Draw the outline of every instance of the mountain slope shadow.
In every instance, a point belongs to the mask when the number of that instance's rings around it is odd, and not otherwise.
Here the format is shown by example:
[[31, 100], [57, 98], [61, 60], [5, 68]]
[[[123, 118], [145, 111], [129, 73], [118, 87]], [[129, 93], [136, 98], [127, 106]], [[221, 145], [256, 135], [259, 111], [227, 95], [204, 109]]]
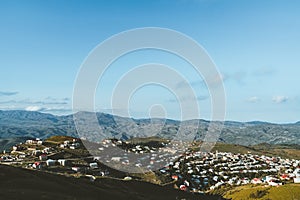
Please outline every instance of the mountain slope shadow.
[[187, 193], [176, 190], [170, 187], [164, 187], [148, 183], [136, 181], [123, 181], [106, 178], [102, 179], [98, 179], [94, 182], [91, 182], [87, 179], [66, 177], [47, 173], [0, 165], [0, 195], [1, 199], [50, 199], [67, 199], [71, 200], [92, 199], [130, 199], [134, 200], [149, 199], [185, 199], [216, 200], [221, 198], [217, 196], [211, 196]]

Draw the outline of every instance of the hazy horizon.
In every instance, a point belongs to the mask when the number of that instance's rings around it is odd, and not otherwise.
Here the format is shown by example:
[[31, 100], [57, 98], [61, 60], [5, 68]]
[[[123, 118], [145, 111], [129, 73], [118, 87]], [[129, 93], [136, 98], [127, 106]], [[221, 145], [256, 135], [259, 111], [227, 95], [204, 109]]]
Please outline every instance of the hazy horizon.
[[[277, 124], [295, 124], [299, 122], [300, 122], [298, 119], [298, 121], [290, 122], [280, 122], [282, 123], [267, 121], [256, 120], [250, 121], [244, 121], [232, 120], [228, 119], [230, 120], [226, 120], [223, 122], [230, 122], [247, 123], [260, 122], [264, 123]], [[55, 114], [55, 113], [40, 111], [36, 111], [18, 110], [0, 110], [1, 111], [23, 111], [32, 112], [36, 112], [44, 114], [50, 114], [56, 116], [67, 116], [72, 115], [79, 112], [93, 112], [91, 111], [82, 111], [66, 113]], [[178, 119], [170, 118], [157, 118], [143, 117], [139, 118], [133, 117], [132, 118], [137, 120], [152, 119], [163, 119], [177, 121], [184, 121], [195, 120], [199, 120], [210, 121], [210, 119], [200, 118], [195, 118], [182, 120]], [[124, 117], [126, 118], [127, 116], [118, 115], [108, 112], [104, 111], [98, 111], [93, 113], [100, 113], [105, 114], [112, 115], [120, 117]]]

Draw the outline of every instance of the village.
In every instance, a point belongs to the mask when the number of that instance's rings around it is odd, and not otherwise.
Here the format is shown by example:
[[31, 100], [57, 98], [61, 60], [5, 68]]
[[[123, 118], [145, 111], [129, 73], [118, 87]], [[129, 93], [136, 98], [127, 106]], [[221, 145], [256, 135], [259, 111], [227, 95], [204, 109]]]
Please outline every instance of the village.
[[4, 152], [3, 153], [0, 158], [1, 164], [13, 165], [19, 167], [36, 170], [40, 170], [54, 173], [64, 175], [78, 177], [82, 177], [82, 176], [91, 178], [92, 181], [98, 176], [108, 176], [110, 172], [106, 168], [103, 164], [100, 170], [101, 165], [94, 156], [90, 155], [88, 151], [84, 147], [80, 139], [72, 138], [66, 140], [54, 142], [52, 141], [43, 141], [37, 138], [38, 139], [28, 140], [23, 144], [21, 143], [12, 147], [12, 151], [8, 153]]
[[157, 177], [161, 178], [160, 184], [173, 184], [175, 188], [184, 191], [199, 193], [204, 193], [209, 192], [224, 186], [235, 186], [251, 184], [255, 185], [259, 184], [272, 187], [273, 186], [279, 187], [284, 184], [293, 183], [300, 183], [300, 161], [293, 159], [285, 159], [278, 157], [271, 157], [263, 155], [253, 155], [250, 151], [246, 154], [236, 154], [229, 152], [201, 152], [197, 150], [187, 148], [188, 144], [181, 141], [173, 142], [168, 144], [167, 141], [159, 142], [134, 143], [115, 139], [106, 139], [100, 142], [96, 147], [98, 154], [95, 155], [86, 150], [84, 143], [81, 139], [63, 137], [58, 140], [55, 138], [51, 140], [30, 139], [23, 143], [17, 144], [13, 146], [10, 152], [3, 152], [0, 156], [0, 164], [12, 165], [33, 170], [40, 170], [67, 176], [82, 177], [86, 177], [93, 181], [101, 177], [108, 177], [126, 180], [138, 179], [134, 174], [129, 171], [122, 172], [119, 168], [135, 170], [141, 170], [136, 172], [153, 171]]
[[286, 183], [300, 183], [300, 161], [263, 156], [253, 155], [249, 152], [248, 154], [235, 154], [227, 152], [219, 152], [217, 151], [214, 153], [192, 152], [188, 153], [175, 162], [170, 163], [170, 165], [159, 171], [171, 175], [172, 179], [176, 181], [176, 186], [179, 190], [198, 192], [210, 191], [225, 185], [235, 186], [251, 184], [262, 184], [268, 186], [280, 186]]

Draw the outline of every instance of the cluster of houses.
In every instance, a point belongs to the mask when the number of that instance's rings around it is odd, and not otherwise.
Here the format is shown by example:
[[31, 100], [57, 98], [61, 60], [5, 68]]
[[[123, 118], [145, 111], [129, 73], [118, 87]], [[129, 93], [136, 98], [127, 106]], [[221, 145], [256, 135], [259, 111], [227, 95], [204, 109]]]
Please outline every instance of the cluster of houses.
[[62, 141], [55, 145], [46, 145], [42, 140], [38, 139], [33, 139], [27, 140], [23, 143], [18, 144], [13, 146], [11, 152], [3, 152], [3, 154], [0, 154], [0, 161], [2, 164], [15, 165], [21, 166], [25, 168], [44, 170], [73, 174], [76, 173], [80, 174], [93, 173], [96, 175], [104, 176], [110, 173], [106, 170], [101, 170], [97, 161], [87, 157], [79, 158], [74, 157], [70, 158], [64, 158], [64, 153], [65, 149], [70, 149], [69, 151], [71, 152], [76, 149], [83, 148], [82, 144], [80, 143], [78, 139], [73, 139]]
[[[36, 156], [38, 156], [39, 161], [35, 161], [33, 164], [29, 164], [29, 167], [31, 167], [35, 169], [39, 169], [53, 167], [61, 166], [63, 170], [64, 169], [68, 171], [69, 170], [70, 170], [74, 172], [79, 172], [83, 171], [85, 166], [82, 165], [78, 166], [73, 164], [73, 161], [75, 161], [78, 159], [66, 159], [62, 158], [56, 159], [52, 159], [58, 154], [65, 148], [73, 150], [78, 149], [82, 146], [81, 145], [76, 138], [71, 140], [66, 140], [58, 144], [57, 148], [52, 148], [46, 147], [42, 150], [35, 151], [34, 150]], [[90, 163], [90, 168], [95, 169], [97, 168], [97, 163]], [[36, 154], [37, 151], [40, 153]]]
[[279, 186], [288, 182], [300, 183], [300, 161], [293, 159], [285, 159], [278, 157], [272, 157], [261, 155], [254, 155], [249, 152], [246, 154], [236, 154], [228, 152], [204, 152], [187, 150], [188, 144], [181, 141], [155, 146], [130, 143], [115, 139], [111, 140], [103, 140], [97, 150], [103, 153], [98, 156], [91, 156], [84, 158], [71, 158], [67, 159], [62, 156], [56, 156], [68, 149], [73, 150], [84, 147], [77, 139], [66, 140], [50, 147], [45, 145], [41, 139], [28, 140], [23, 144], [15, 145], [10, 153], [5, 153], [0, 156], [0, 162], [5, 163], [25, 163], [27, 167], [35, 169], [48, 169], [65, 172], [83, 174], [91, 174], [94, 181], [94, 175], [99, 176], [106, 176], [111, 172], [101, 169], [102, 163], [109, 166], [113, 164], [123, 167], [133, 166], [155, 171], [159, 174], [166, 177], [169, 181], [174, 183], [176, 188], [185, 191], [199, 192], [200, 193], [213, 190], [225, 185], [265, 184], [272, 186]]
[[80, 144], [77, 139], [73, 139], [72, 141], [68, 140], [66, 140], [61, 144], [58, 146], [61, 148], [65, 148], [74, 149], [72, 150], [80, 148], [81, 145]]
[[41, 139], [37, 138], [36, 139], [32, 139], [26, 140], [25, 144], [34, 145], [42, 145], [43, 143], [43, 141]]
[[191, 152], [170, 163], [160, 171], [165, 174], [169, 175], [176, 183], [176, 187], [182, 190], [196, 191], [201, 192], [212, 190], [224, 185], [266, 184], [272, 186], [279, 186], [287, 182], [300, 183], [300, 161], [292, 159], [293, 160], [263, 156], [253, 155], [249, 152], [248, 154], [237, 154], [222, 152], [209, 153], [197, 152]]
[[18, 159], [14, 156], [8, 155], [2, 155], [0, 158], [0, 162], [12, 162]]
[[[169, 145], [162, 143], [160, 145], [134, 144], [115, 139], [111, 140], [102, 140], [102, 146], [98, 149], [103, 153], [101, 153], [93, 159], [106, 163], [111, 166], [114, 165], [124, 165], [128, 167], [143, 169], [147, 171], [150, 170], [156, 170], [161, 168], [165, 166], [169, 161], [177, 159], [185, 152], [185, 147], [189, 145], [182, 142], [175, 142]], [[117, 148], [120, 151], [116, 151]]]
[[[263, 184], [273, 186], [279, 186], [287, 182], [300, 183], [300, 161], [293, 159], [285, 159], [278, 157], [271, 157], [263, 155], [254, 155], [249, 152], [246, 154], [237, 154], [226, 152], [213, 152], [209, 153], [188, 151], [184, 148], [189, 145], [182, 142], [174, 143], [168, 146], [164, 145], [160, 147], [153, 147], [139, 144], [131, 145], [122, 153], [120, 152], [116, 155], [107, 156], [107, 152], [112, 150], [110, 148], [118, 146], [124, 146], [123, 142], [119, 140], [103, 140], [103, 146], [100, 150], [105, 152], [106, 157], [98, 157], [94, 159], [103, 161], [107, 163], [116, 163], [124, 165], [134, 165], [138, 167], [143, 167], [149, 170], [156, 169], [160, 164], [164, 164], [159, 171], [162, 175], [170, 177], [176, 183], [175, 187], [181, 190], [197, 192], [205, 192], [213, 190], [223, 185]], [[139, 156], [134, 157], [135, 154]]]
[[19, 143], [19, 144], [13, 146], [10, 152], [6, 152], [5, 150], [0, 158], [0, 161], [5, 163], [16, 162], [21, 162], [35, 157], [40, 158], [45, 161], [45, 155], [56, 152], [53, 148], [51, 148], [43, 146], [43, 141], [38, 138], [37, 138], [35, 139], [26, 140], [24, 144], [23, 143]]

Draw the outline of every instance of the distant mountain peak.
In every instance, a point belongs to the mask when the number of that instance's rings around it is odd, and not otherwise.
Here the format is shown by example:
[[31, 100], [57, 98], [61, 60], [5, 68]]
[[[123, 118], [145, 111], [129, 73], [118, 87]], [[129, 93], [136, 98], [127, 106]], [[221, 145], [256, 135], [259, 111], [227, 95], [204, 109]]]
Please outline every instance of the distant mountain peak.
[[[183, 131], [198, 130], [194, 133], [197, 140], [203, 140], [209, 129], [210, 121], [199, 119], [189, 120], [182, 123], [179, 121], [167, 119], [135, 119], [117, 116], [100, 112], [96, 114], [98, 122], [107, 136], [115, 136], [125, 140], [129, 138], [141, 135], [149, 136], [150, 135], [162, 137], [168, 139], [175, 137], [179, 130]], [[73, 120], [73, 116], [79, 114], [86, 114], [88, 118], [92, 112], [80, 112], [73, 115], [59, 116], [33, 111], [16, 110], [8, 111], [0, 111], [0, 139], [9, 138], [26, 137], [39, 138], [43, 139], [54, 135], [71, 136], [78, 137], [77, 131]], [[258, 121], [247, 122], [225, 121], [223, 129], [218, 139], [226, 143], [233, 143], [243, 145], [253, 145], [266, 142], [272, 144], [295, 144], [300, 143], [300, 121], [295, 124], [277, 124]], [[186, 128], [185, 130], [180, 128]]]

